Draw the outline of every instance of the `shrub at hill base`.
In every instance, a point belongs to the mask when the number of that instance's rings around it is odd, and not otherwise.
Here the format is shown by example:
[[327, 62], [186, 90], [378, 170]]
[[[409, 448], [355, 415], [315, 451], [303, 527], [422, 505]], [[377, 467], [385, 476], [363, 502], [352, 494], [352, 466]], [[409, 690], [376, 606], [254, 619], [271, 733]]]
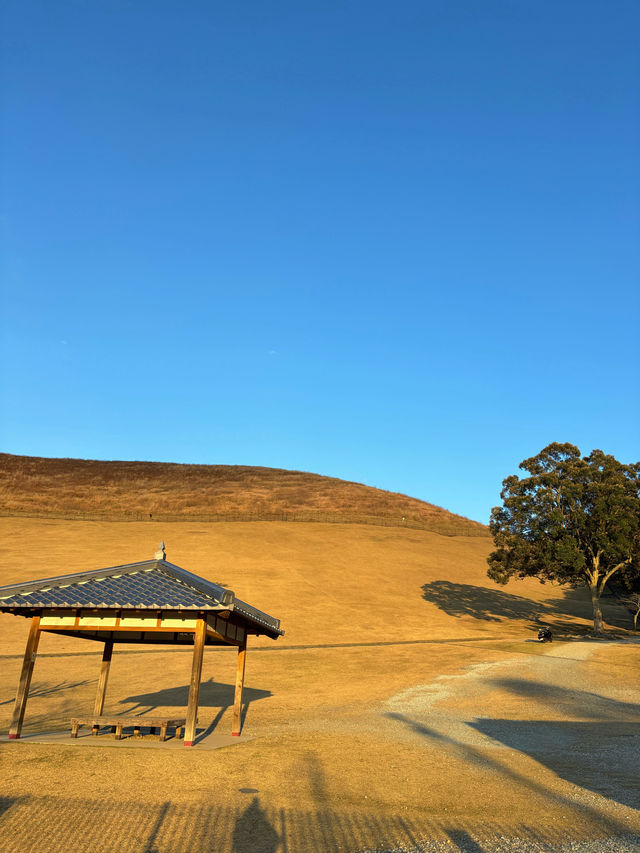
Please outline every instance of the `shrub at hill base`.
[[626, 465], [596, 449], [589, 456], [581, 457], [579, 449], [571, 444], [552, 443], [535, 456], [522, 462], [519, 467], [529, 473], [526, 477], [510, 476], [503, 481], [502, 506], [493, 509], [489, 526], [497, 549], [488, 556], [488, 576], [499, 584], [506, 584], [510, 578], [538, 577], [542, 583], [548, 580], [573, 586], [586, 585], [591, 593], [595, 635], [603, 635], [603, 622], [600, 599], [606, 584], [613, 575], [629, 588], [640, 579], [640, 463]]

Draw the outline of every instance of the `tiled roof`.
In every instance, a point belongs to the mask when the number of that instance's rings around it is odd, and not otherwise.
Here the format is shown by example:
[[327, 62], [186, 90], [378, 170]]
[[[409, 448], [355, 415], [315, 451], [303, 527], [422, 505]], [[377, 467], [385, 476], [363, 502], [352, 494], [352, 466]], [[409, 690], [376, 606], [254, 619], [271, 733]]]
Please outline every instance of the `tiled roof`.
[[231, 610], [266, 629], [265, 633], [276, 636], [283, 634], [278, 620], [237, 599], [232, 591], [199, 577], [164, 560], [154, 560], [120, 566], [0, 587], [0, 610], [30, 610], [34, 608], [69, 608], [88, 607], [102, 609]]
[[169, 577], [159, 570], [147, 569], [115, 577], [89, 580], [58, 587], [42, 588], [26, 594], [10, 596], [2, 602], [11, 605], [74, 607], [86, 606], [91, 607], [157, 608], [170, 607], [183, 608], [212, 609], [212, 600], [178, 580]]

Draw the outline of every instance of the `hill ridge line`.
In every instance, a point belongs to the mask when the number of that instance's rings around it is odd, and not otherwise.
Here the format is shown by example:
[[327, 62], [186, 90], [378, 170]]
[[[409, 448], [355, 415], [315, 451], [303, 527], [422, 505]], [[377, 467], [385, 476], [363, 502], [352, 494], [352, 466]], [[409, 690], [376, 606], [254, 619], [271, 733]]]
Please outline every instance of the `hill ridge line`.
[[334, 477], [294, 470], [256, 466], [98, 460], [20, 456], [0, 452], [0, 516], [75, 520], [179, 522], [269, 521], [360, 524], [426, 530], [448, 536], [489, 536], [485, 525], [413, 497]]

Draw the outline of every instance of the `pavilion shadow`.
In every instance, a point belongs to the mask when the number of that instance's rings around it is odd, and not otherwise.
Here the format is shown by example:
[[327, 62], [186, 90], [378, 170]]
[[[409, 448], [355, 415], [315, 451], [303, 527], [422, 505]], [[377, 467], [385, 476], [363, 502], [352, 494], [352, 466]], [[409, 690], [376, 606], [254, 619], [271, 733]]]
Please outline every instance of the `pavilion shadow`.
[[[154, 692], [129, 696], [120, 700], [120, 704], [132, 704], [122, 714], [136, 714], [140, 716], [150, 713], [160, 708], [186, 707], [188, 702], [189, 685], [183, 685]], [[235, 685], [217, 682], [211, 678], [201, 683], [198, 707], [220, 708], [218, 712], [204, 733], [200, 735], [199, 739], [213, 732], [227, 709], [234, 705]], [[242, 694], [241, 726], [243, 726], [251, 703], [260, 699], [269, 698], [273, 695], [271, 691], [258, 689], [244, 686]]]

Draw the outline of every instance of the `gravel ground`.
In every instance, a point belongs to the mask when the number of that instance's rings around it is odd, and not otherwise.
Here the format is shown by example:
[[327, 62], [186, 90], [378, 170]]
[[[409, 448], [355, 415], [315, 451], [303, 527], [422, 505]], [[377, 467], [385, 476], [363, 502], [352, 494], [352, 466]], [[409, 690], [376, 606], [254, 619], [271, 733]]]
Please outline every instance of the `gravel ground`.
[[[390, 715], [400, 715], [417, 723], [423, 723], [444, 739], [461, 747], [480, 747], [490, 749], [515, 749], [538, 758], [542, 752], [554, 752], [559, 756], [569, 756], [584, 752], [583, 771], [587, 780], [594, 766], [600, 774], [604, 767], [622, 770], [618, 781], [624, 784], [638, 775], [635, 770], [640, 764], [640, 688], [614, 684], [596, 693], [586, 681], [581, 665], [597, 647], [587, 641], [550, 647], [544, 655], [471, 665], [460, 675], [441, 676], [431, 683], [416, 686], [400, 692], [387, 701], [385, 711]], [[600, 742], [606, 743], [607, 760], [602, 763], [593, 759]], [[616, 776], [614, 771], [610, 777], [615, 786]]]
[[[640, 690], [627, 684], [611, 685], [594, 693], [582, 667], [596, 646], [588, 642], [556, 645], [538, 657], [469, 666], [465, 672], [456, 676], [442, 676], [428, 684], [415, 686], [392, 697], [385, 707], [390, 715], [412, 720], [416, 728], [427, 727], [460, 753], [481, 749], [492, 755], [508, 748], [526, 754], [572, 785], [563, 792], [567, 800], [596, 808], [604, 799], [635, 809], [640, 809]], [[422, 841], [419, 845], [380, 849], [377, 853], [449, 853], [500, 853], [517, 850], [526, 853], [609, 853], [640, 853], [640, 835], [622, 835], [595, 840], [536, 840], [514, 837], [472, 837], [468, 832], [452, 833], [452, 841]]]
[[436, 842], [428, 841], [416, 846], [408, 847], [402, 846], [391, 850], [378, 848], [359, 851], [359, 853], [459, 853], [509, 853], [638, 853], [640, 849], [640, 836], [634, 835], [580, 842], [576, 841], [552, 846], [515, 837], [476, 841], [471, 838], [454, 842]]

